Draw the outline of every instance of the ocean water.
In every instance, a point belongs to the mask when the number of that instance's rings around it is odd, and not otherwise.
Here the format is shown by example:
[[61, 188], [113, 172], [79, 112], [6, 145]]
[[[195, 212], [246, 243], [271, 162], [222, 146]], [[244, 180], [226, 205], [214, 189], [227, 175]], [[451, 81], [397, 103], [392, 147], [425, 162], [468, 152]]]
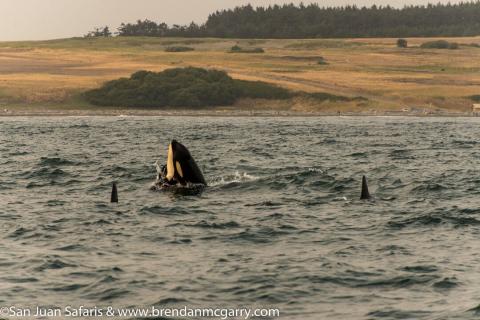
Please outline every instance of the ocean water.
[[[132, 307], [140, 306], [239, 307], [271, 307], [280, 309], [280, 319], [477, 319], [480, 315], [480, 120], [475, 118], [327, 117], [297, 118], [145, 117], [47, 117], [43, 118], [0, 118], [0, 306], [33, 307], [37, 306], [62, 308], [68, 305]], [[148, 190], [155, 177], [155, 160], [165, 161], [168, 143], [174, 138], [187, 145], [210, 185], [201, 195], [183, 195]], [[367, 176], [374, 201], [359, 201], [362, 174]], [[111, 181], [118, 181], [119, 204], [109, 204]]]

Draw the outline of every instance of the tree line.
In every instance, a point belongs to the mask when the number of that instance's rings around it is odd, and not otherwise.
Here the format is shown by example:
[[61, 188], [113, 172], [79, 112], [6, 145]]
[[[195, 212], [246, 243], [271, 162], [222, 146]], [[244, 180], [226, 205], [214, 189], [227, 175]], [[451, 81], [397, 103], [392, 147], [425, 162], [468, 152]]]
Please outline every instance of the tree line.
[[223, 10], [210, 14], [206, 22], [199, 25], [193, 22], [188, 25], [169, 25], [148, 20], [139, 20], [135, 23], [122, 23], [115, 33], [119, 36], [185, 37], [255, 38], [324, 38], [369, 37], [464, 36], [480, 35], [480, 0], [471, 2], [464, 2], [457, 4], [436, 4], [409, 6], [398, 8], [387, 6], [358, 7], [354, 5], [339, 7], [321, 7], [317, 4], [299, 5], [289, 4], [255, 8], [249, 5]]

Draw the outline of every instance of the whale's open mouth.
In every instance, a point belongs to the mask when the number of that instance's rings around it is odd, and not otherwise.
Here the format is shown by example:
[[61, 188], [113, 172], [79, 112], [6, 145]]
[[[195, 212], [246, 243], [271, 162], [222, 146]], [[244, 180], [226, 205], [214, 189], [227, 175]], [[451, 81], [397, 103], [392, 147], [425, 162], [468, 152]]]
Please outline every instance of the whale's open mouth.
[[157, 174], [157, 181], [152, 189], [167, 189], [174, 186], [189, 187], [193, 187], [206, 186], [207, 184], [202, 172], [201, 171], [187, 148], [183, 145], [175, 140], [172, 140], [168, 148], [167, 162], [165, 166], [162, 167], [156, 162]]

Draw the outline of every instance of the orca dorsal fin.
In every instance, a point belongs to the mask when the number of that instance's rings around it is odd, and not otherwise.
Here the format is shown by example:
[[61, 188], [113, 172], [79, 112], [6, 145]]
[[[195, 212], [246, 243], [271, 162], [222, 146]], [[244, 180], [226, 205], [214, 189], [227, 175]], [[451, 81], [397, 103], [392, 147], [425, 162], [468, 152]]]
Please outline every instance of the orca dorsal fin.
[[365, 174], [362, 178], [362, 184], [361, 195], [360, 199], [363, 200], [370, 199], [371, 197], [371, 196], [368, 189], [367, 180], [365, 176]]
[[118, 194], [116, 182], [113, 182], [112, 186], [111, 197], [111, 203], [118, 203]]

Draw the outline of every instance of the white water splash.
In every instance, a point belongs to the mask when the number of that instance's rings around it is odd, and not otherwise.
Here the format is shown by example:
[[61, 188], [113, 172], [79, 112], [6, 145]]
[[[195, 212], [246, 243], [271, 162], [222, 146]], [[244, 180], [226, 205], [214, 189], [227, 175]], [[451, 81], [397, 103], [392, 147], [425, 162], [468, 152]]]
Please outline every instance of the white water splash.
[[259, 177], [257, 176], [252, 175], [246, 172], [241, 173], [237, 171], [232, 175], [220, 176], [220, 177], [212, 179], [208, 184], [210, 186], [216, 186], [228, 184], [233, 183], [238, 183], [254, 181], [259, 179]]
[[154, 164], [155, 167], [157, 172], [157, 176], [160, 176], [162, 172], [158, 159]]

